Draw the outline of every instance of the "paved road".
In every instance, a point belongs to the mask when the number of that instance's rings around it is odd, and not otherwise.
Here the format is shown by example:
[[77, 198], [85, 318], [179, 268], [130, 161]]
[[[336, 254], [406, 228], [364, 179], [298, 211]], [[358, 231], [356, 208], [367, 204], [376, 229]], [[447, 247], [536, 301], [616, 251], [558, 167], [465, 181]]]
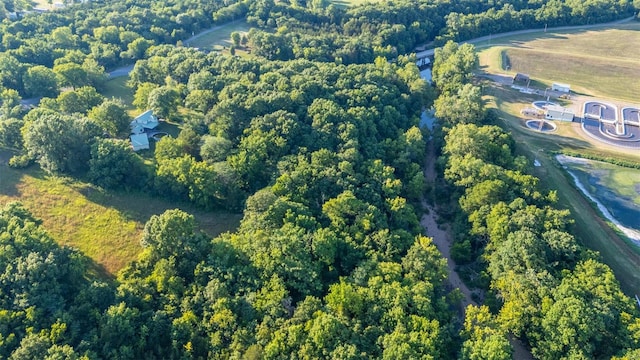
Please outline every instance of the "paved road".
[[134, 66], [133, 64], [115, 69], [112, 71], [108, 73], [108, 78], [114, 78], [124, 76], [128, 76], [131, 71], [133, 70]]
[[[192, 41], [196, 39], [213, 31], [215, 31], [227, 26], [243, 21], [245, 19], [240, 19], [238, 20], [232, 21], [224, 24], [212, 27], [201, 32], [185, 40], [184, 40], [183, 44], [187, 45]], [[107, 72], [108, 78], [114, 78], [124, 76], [128, 76], [133, 69], [134, 65], [132, 64], [118, 68], [117, 68], [108, 73]]]
[[[541, 28], [521, 30], [497, 34], [493, 34], [461, 42], [462, 43], [470, 43], [472, 44], [495, 39], [522, 34], [550, 32], [579, 29], [587, 29], [601, 27], [605, 27], [629, 22], [636, 18], [632, 16], [627, 18], [607, 23], [594, 24], [588, 25], [566, 26], [549, 28], [545, 29]], [[417, 59], [433, 56], [435, 49], [423, 50], [425, 51], [416, 52]]]

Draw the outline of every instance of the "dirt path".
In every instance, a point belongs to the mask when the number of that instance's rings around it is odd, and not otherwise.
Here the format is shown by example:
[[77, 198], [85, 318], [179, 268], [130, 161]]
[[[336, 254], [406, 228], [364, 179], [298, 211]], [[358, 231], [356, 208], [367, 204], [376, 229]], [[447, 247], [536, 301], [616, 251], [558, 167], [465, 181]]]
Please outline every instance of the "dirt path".
[[[456, 270], [456, 265], [450, 255], [450, 251], [452, 242], [450, 233], [446, 230], [439, 228], [436, 220], [437, 216], [436, 211], [433, 206], [428, 205], [425, 200], [424, 205], [428, 209], [428, 213], [424, 214], [421, 220], [421, 224], [425, 229], [427, 236], [431, 237], [435, 245], [447, 260], [447, 265], [449, 273], [448, 279], [450, 284], [455, 288], [459, 288], [463, 296], [462, 303], [463, 311], [469, 304], [478, 305], [472, 298], [472, 291], [461, 280]], [[428, 144], [424, 175], [427, 182], [433, 184], [436, 178], [435, 166], [436, 158], [433, 141], [429, 141]], [[533, 360], [531, 353], [520, 340], [510, 335], [509, 340], [514, 351], [513, 355], [513, 359], [518, 360]]]

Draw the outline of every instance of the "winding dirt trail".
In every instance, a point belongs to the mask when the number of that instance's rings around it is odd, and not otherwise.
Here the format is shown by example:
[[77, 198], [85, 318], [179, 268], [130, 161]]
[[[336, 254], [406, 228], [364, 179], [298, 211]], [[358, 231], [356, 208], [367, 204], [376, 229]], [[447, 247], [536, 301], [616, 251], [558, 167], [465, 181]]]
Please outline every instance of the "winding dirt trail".
[[[423, 204], [428, 211], [421, 219], [421, 224], [425, 229], [427, 236], [431, 237], [435, 245], [447, 260], [448, 273], [448, 280], [452, 287], [459, 289], [463, 296], [461, 303], [463, 314], [468, 305], [478, 305], [472, 298], [472, 292], [460, 278], [456, 270], [456, 265], [450, 255], [450, 251], [452, 243], [451, 234], [446, 230], [439, 228], [436, 220], [437, 216], [436, 209], [423, 200]], [[435, 167], [436, 157], [433, 141], [429, 141], [427, 145], [427, 151], [424, 174], [427, 183], [434, 184], [436, 177]], [[513, 349], [513, 359], [518, 360], [532, 360], [534, 359], [531, 353], [521, 341], [513, 336], [509, 335], [509, 340]]]

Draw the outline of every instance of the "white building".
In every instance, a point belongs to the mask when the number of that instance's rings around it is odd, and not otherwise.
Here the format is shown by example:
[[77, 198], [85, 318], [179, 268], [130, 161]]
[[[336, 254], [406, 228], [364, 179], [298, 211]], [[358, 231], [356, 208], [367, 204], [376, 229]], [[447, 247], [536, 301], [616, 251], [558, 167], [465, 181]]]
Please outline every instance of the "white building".
[[571, 109], [565, 108], [561, 106], [555, 105], [548, 105], [545, 111], [545, 119], [550, 120], [556, 120], [572, 122], [575, 114]]
[[551, 89], [552, 91], [556, 91], [560, 92], [569, 93], [570, 91], [570, 85], [566, 84], [558, 83], [553, 83]]
[[148, 110], [136, 117], [130, 124], [131, 131], [130, 140], [134, 151], [149, 149], [149, 142], [148, 137], [147, 130], [151, 130], [156, 128], [159, 124], [158, 117], [154, 116], [152, 110]]
[[134, 151], [137, 151], [145, 149], [149, 149], [149, 142], [147, 134], [143, 133], [141, 134], [134, 134], [130, 135], [130, 140]]
[[139, 115], [130, 123], [131, 133], [135, 134], [139, 134], [151, 129], [155, 128], [159, 125], [159, 121], [157, 117], [153, 115], [152, 110], [148, 110], [143, 113]]

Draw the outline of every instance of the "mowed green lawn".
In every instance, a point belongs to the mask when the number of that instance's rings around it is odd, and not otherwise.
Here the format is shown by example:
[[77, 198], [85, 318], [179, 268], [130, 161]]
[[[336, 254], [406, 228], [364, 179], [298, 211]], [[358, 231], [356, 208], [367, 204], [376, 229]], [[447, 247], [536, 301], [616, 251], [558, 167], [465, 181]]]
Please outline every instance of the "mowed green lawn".
[[101, 94], [107, 98], [113, 98], [120, 99], [126, 106], [129, 111], [135, 109], [132, 103], [134, 94], [131, 88], [129, 88], [126, 84], [128, 80], [128, 76], [121, 76], [109, 80], [105, 83], [105, 87]]
[[529, 74], [533, 80], [537, 80], [545, 86], [549, 86], [554, 82], [571, 84], [572, 91], [590, 95], [633, 102], [640, 102], [640, 84], [637, 80], [640, 76], [640, 49], [637, 45], [640, 41], [640, 23], [628, 23], [614, 28], [594, 30], [574, 30], [570, 32], [530, 34], [498, 39], [490, 46], [486, 44], [479, 44], [481, 69], [491, 73], [506, 72], [513, 74], [517, 72]]
[[136, 258], [141, 249], [139, 241], [146, 221], [154, 214], [160, 214], [168, 209], [180, 208], [194, 215], [200, 228], [212, 237], [224, 232], [234, 230], [238, 225], [242, 215], [224, 212], [206, 212], [197, 210], [187, 205], [178, 204], [159, 198], [153, 198], [144, 194], [130, 194], [106, 192], [91, 185], [65, 178], [49, 177], [36, 168], [25, 170], [16, 170], [0, 164], [0, 207], [11, 201], [20, 201], [38, 218], [42, 219], [44, 227], [59, 244], [75, 247], [95, 261], [99, 272], [106, 276], [114, 274], [128, 263]]
[[361, 5], [367, 3], [376, 3], [382, 1], [380, 0], [332, 0], [331, 3], [341, 7], [351, 7]]
[[557, 190], [559, 197], [559, 207], [570, 209], [575, 222], [571, 231], [583, 244], [600, 253], [602, 260], [612, 268], [626, 293], [630, 295], [640, 292], [640, 250], [631, 246], [620, 237], [576, 188], [572, 181], [555, 159], [553, 152], [565, 149], [590, 154], [611, 156], [633, 161], [640, 161], [640, 154], [614, 148], [592, 141], [585, 136], [581, 136], [579, 124], [556, 122], [558, 129], [553, 133], [540, 133], [526, 128], [519, 112], [523, 108], [530, 105], [533, 100], [540, 98], [520, 93], [507, 87], [501, 87], [489, 82], [484, 82], [483, 87], [488, 106], [497, 113], [505, 128], [510, 131], [517, 145], [517, 151], [531, 160], [538, 159], [543, 166], [533, 168], [534, 174], [540, 178], [541, 185], [549, 190]]
[[202, 49], [213, 50], [218, 50], [223, 46], [228, 48], [233, 44], [230, 38], [232, 32], [236, 32], [245, 33], [249, 31], [250, 27], [247, 21], [241, 20], [231, 22], [212, 31], [206, 31], [184, 44], [186, 45]]

